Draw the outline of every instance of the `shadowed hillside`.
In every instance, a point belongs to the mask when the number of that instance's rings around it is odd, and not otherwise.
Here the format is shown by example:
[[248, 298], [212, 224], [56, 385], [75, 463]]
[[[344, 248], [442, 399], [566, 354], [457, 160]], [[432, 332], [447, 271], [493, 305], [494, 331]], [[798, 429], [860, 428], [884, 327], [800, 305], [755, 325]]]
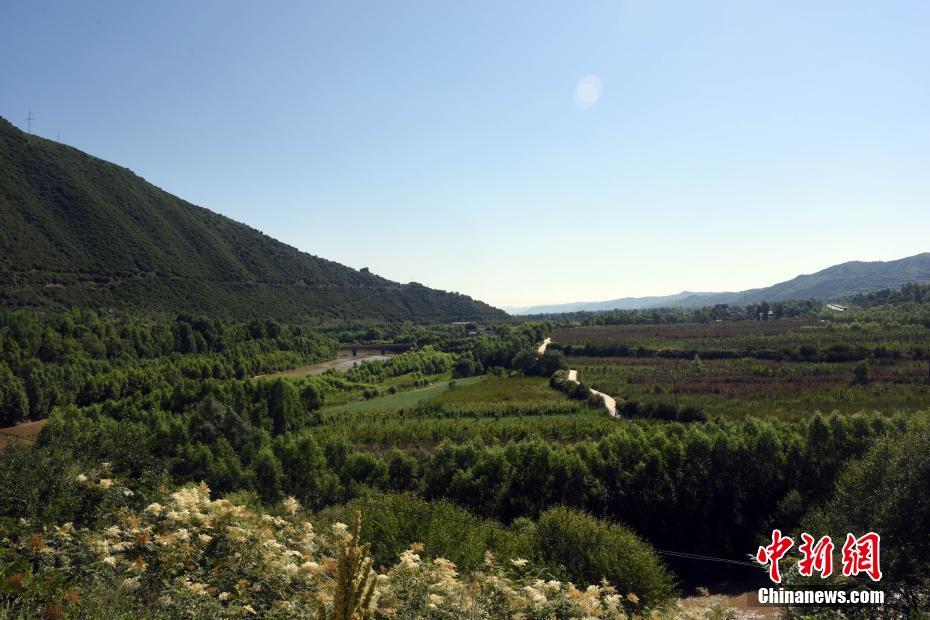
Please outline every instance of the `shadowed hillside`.
[[302, 252], [249, 227], [170, 195], [125, 169], [64, 145], [23, 133], [0, 118], [0, 303], [7, 306], [108, 305], [168, 311], [190, 311], [245, 318], [258, 316], [294, 319], [313, 317], [412, 319], [422, 321], [504, 317], [501, 311], [463, 295], [426, 288], [415, 283], [403, 285]]

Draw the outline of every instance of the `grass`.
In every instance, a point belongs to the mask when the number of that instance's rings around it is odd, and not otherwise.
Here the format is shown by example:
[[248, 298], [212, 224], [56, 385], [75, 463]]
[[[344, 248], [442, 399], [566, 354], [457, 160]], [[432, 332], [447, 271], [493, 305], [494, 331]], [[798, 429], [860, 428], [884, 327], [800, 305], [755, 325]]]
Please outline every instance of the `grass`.
[[585, 440], [598, 440], [615, 430], [620, 422], [590, 408], [579, 408], [558, 413], [543, 413], [531, 415], [511, 415], [489, 416], [463, 414], [457, 417], [454, 413], [417, 410], [404, 410], [395, 412], [373, 411], [361, 411], [348, 415], [336, 413], [327, 416], [324, 424], [313, 427], [312, 432], [320, 440], [333, 436], [346, 436], [355, 447], [378, 450], [393, 447], [405, 449], [430, 449], [443, 442], [462, 443], [474, 440], [487, 444], [505, 444], [510, 442], [537, 439], [555, 443], [573, 443]]
[[[449, 390], [448, 381], [438, 381], [426, 387], [411, 389], [380, 397], [327, 407], [323, 412], [328, 413], [352, 413], [381, 410], [396, 410], [416, 407], [419, 403], [431, 400]], [[481, 381], [486, 377], [474, 377], [456, 380], [456, 390], [461, 389], [473, 383]]]
[[539, 377], [507, 376], [503, 377], [486, 377], [481, 381], [463, 384], [461, 380], [457, 381], [455, 389], [443, 392], [436, 400], [443, 406], [455, 406], [491, 403], [506, 406], [510, 405], [527, 406], [540, 405], [545, 406], [554, 405], [567, 405], [572, 402], [563, 394], [549, 387], [548, 379]]
[[430, 448], [444, 441], [459, 443], [475, 439], [493, 443], [503, 443], [531, 438], [566, 443], [602, 437], [614, 429], [617, 422], [600, 411], [568, 398], [550, 387], [546, 378], [515, 376], [480, 376], [456, 380], [452, 390], [447, 379], [425, 387], [371, 399], [324, 408], [324, 423], [314, 428], [313, 433], [321, 438], [334, 435], [349, 436], [353, 444], [376, 449], [394, 446]]
[[541, 409], [560, 408], [573, 408], [573, 402], [561, 393], [550, 388], [547, 379], [538, 377], [508, 376], [502, 377], [484, 376], [456, 379], [454, 389], [449, 388], [450, 374], [429, 376], [430, 386], [414, 388], [412, 375], [404, 375], [387, 379], [376, 386], [384, 393], [391, 387], [395, 387], [399, 392], [365, 400], [354, 400], [360, 397], [358, 393], [349, 394], [346, 402], [335, 401], [326, 408], [326, 412], [355, 412], [412, 408], [423, 402], [435, 402], [447, 409], [464, 409], [479, 406], [495, 406], [500, 410], [537, 407]]

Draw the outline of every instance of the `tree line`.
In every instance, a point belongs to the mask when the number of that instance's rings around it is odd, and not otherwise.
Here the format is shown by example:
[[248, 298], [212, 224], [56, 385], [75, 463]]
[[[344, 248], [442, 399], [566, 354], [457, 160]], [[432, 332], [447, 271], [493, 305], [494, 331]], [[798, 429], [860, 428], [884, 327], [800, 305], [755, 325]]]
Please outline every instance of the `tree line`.
[[61, 314], [41, 314], [21, 312], [0, 312], [0, 426], [9, 426], [24, 420], [46, 418], [53, 408], [73, 404], [83, 406], [136, 395], [143, 395], [174, 384], [183, 379], [240, 379], [336, 356], [336, 341], [296, 326], [286, 326], [271, 320], [236, 321], [179, 315], [173, 320], [157, 320], [136, 316], [113, 318], [102, 312], [78, 310]]
[[[445, 443], [434, 449], [392, 450], [380, 453], [355, 448], [345, 435], [315, 436], [314, 395], [324, 379], [314, 378], [303, 384], [282, 380], [251, 382], [201, 382], [162, 398], [65, 410], [51, 419], [41, 441], [134, 469], [137, 462], [163, 462], [175, 481], [204, 481], [220, 492], [250, 489], [268, 503], [292, 494], [306, 505], [319, 508], [345, 502], [373, 490], [417, 493], [427, 499], [448, 499], [480, 516], [509, 523], [518, 518], [535, 518], [550, 506], [567, 505], [628, 525], [658, 546], [738, 558], [771, 523], [794, 524], [813, 506], [827, 498], [844, 463], [864, 453], [877, 437], [904, 429], [904, 419], [869, 415], [814, 417], [795, 423], [749, 418], [739, 424], [722, 420], [700, 423], [626, 422], [598, 440], [584, 440], [565, 445], [530, 439], [488, 444], [476, 439], [463, 444]], [[109, 433], [124, 437], [115, 445], [98, 440]]]

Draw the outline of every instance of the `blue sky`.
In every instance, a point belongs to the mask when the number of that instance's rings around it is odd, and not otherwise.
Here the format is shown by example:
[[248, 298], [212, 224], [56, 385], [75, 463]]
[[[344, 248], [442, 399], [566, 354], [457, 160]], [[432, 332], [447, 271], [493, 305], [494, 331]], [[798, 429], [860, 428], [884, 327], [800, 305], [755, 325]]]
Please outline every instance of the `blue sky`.
[[930, 2], [791, 1], [459, 2], [50, 2], [6, 0], [0, 8], [0, 115], [25, 129], [27, 110], [34, 114], [33, 131], [121, 164], [176, 195], [249, 224], [302, 250], [392, 278], [466, 293], [498, 305], [523, 305], [700, 290], [733, 290], [769, 284], [847, 260], [886, 260], [930, 250]]

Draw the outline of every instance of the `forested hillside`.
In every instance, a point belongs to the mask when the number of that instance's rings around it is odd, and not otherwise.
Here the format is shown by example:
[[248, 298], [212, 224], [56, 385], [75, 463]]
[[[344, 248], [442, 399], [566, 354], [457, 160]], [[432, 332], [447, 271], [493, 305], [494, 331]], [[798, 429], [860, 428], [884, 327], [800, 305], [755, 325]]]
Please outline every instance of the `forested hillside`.
[[293, 321], [309, 317], [408, 319], [420, 321], [469, 320], [505, 316], [501, 311], [463, 295], [430, 289], [414, 283], [403, 285], [301, 252], [249, 227], [170, 195], [127, 170], [64, 145], [23, 133], [0, 118], [0, 303], [7, 306], [109, 306], [152, 310], [198, 312], [238, 318], [271, 317]]

